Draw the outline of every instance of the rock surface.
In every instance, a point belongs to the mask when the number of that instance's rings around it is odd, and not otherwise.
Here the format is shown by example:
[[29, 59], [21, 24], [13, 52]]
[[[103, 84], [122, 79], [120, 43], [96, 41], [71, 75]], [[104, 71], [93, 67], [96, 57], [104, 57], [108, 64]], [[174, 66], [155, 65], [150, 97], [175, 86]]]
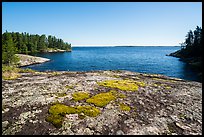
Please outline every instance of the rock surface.
[[19, 64], [20, 68], [22, 66], [26, 66], [34, 64], [44, 63], [45, 62], [50, 61], [50, 59], [39, 57], [32, 56], [28, 55], [20, 54], [16, 54], [20, 59]]
[[49, 49], [45, 52], [71, 52], [71, 50], [67, 50], [55, 49]]
[[[202, 83], [172, 78], [160, 75], [150, 74], [145, 74], [126, 71], [92, 71], [90, 72], [43, 72], [21, 73], [21, 77], [14, 80], [2, 80], [2, 134], [5, 135], [57, 135], [76, 135], [80, 134], [85, 135], [132, 135], [130, 134], [139, 135], [202, 135]], [[70, 114], [65, 116], [62, 127], [60, 128], [56, 128], [45, 120], [48, 115], [48, 111], [51, 105], [55, 102], [59, 102], [71, 106], [88, 104], [85, 100], [75, 101], [71, 98], [73, 93], [82, 91], [89, 92], [91, 96], [104, 92], [109, 92], [110, 90], [114, 90], [126, 96], [122, 98], [117, 98], [104, 107], [97, 107], [102, 113], [95, 117], [84, 116], [86, 118], [80, 119], [77, 114]], [[139, 86], [138, 91], [126, 91], [98, 85], [98, 82], [106, 80], [128, 80], [143, 82], [145, 86]], [[123, 103], [127, 105], [131, 108], [130, 111], [122, 111], [119, 106], [119, 103]], [[62, 92], [64, 96], [59, 96]], [[94, 104], [90, 104], [89, 105], [94, 106]]]

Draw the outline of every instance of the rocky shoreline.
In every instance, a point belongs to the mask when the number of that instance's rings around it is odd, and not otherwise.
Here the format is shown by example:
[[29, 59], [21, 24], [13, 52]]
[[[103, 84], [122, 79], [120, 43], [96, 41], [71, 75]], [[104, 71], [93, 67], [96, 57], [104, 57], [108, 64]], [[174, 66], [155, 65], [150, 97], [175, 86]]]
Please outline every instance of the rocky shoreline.
[[67, 50], [55, 49], [50, 49], [52, 48], [46, 50], [48, 51], [45, 51], [51, 53], [58, 52], [71, 52], [71, 50]]
[[[149, 74], [145, 74], [127, 71], [101, 71], [79, 72], [35, 72], [21, 72], [18, 78], [11, 80], [6, 80], [2, 79], [2, 135], [79, 135], [127, 135], [131, 134], [138, 135], [202, 135], [202, 84], [198, 82], [188, 81], [161, 75]], [[97, 115], [91, 116], [92, 112], [82, 111], [76, 111], [77, 113], [62, 112], [52, 116], [60, 116], [62, 119], [60, 127], [55, 127], [54, 122], [50, 122], [46, 120], [53, 112], [57, 113], [57, 110], [64, 111], [57, 107], [57, 103], [67, 108], [80, 108], [90, 106], [97, 110]], [[111, 99], [106, 97], [105, 104], [101, 105], [96, 103], [104, 103], [102, 99], [101, 102], [94, 102], [94, 98], [101, 95], [101, 93], [111, 96]], [[80, 95], [81, 92], [89, 94], [86, 98], [76, 98], [75, 94]]]
[[182, 53], [183, 55], [182, 51], [183, 52], [182, 50], [178, 50], [178, 51], [171, 53], [168, 55], [166, 56], [171, 56], [173, 57], [180, 58], [180, 60], [188, 64], [191, 68], [192, 69], [195, 71], [196, 71], [196, 72], [199, 77], [199, 81], [202, 82], [202, 69], [203, 71], [202, 66], [202, 58], [200, 57], [188, 57], [188, 58], [183, 56]]
[[19, 67], [26, 66], [36, 64], [38, 64], [50, 61], [50, 59], [39, 57], [32, 56], [23, 54], [16, 54], [19, 58], [20, 59], [18, 67], [19, 65]]

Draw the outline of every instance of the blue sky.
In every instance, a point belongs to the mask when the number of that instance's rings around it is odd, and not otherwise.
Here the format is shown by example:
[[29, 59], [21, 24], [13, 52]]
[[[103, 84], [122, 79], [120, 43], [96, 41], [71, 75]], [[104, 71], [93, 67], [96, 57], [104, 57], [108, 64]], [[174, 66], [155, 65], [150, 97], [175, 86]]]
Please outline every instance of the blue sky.
[[63, 40], [72, 44], [72, 46], [118, 46], [122, 45], [124, 46], [128, 45], [141, 46], [175, 46], [184, 41], [186, 35], [189, 30], [194, 30], [198, 24], [198, 26], [202, 26], [202, 2], [2, 2], [2, 31], [17, 32], [27, 32], [31, 34], [40, 34], [53, 35], [58, 38], [62, 38]]

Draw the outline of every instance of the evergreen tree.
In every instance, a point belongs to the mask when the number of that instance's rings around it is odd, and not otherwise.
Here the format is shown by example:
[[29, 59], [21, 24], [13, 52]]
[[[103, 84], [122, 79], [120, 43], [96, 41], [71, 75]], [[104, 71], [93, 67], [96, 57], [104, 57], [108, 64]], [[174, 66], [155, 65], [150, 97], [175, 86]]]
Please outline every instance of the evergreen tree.
[[28, 54], [28, 49], [25, 43], [24, 43], [21, 49], [21, 52], [27, 54]]
[[16, 51], [17, 51], [15, 46], [14, 45], [14, 41], [13, 43], [12, 37], [10, 33], [6, 32], [4, 35], [3, 39], [2, 40], [2, 63], [5, 64], [9, 65], [16, 64], [18, 60], [18, 59], [15, 55]]
[[37, 50], [41, 52], [45, 52], [46, 51], [46, 47], [45, 40], [46, 36], [45, 35], [41, 35], [39, 39], [39, 41], [38, 45]]
[[[25, 54], [39, 52], [46, 52], [48, 48], [60, 49], [67, 50], [71, 50], [71, 45], [70, 45], [62, 40], [63, 39], [58, 39], [54, 36], [49, 35], [47, 38], [45, 34], [41, 35], [35, 34], [37, 35], [32, 35], [28, 33], [24, 32], [24, 33], [15, 32], [11, 32], [11, 33], [6, 31], [6, 32], [2, 34], [2, 49], [3, 53], [2, 54], [4, 63], [8, 63], [7, 54], [8, 51], [12, 51], [10, 52], [11, 54], [16, 53], [23, 53]], [[10, 57], [9, 54], [8, 56]]]
[[52, 36], [50, 34], [48, 37], [48, 48], [53, 48], [53, 47], [52, 44], [53, 46], [52, 41]]
[[187, 48], [193, 45], [193, 40], [194, 38], [192, 30], [190, 30], [186, 36], [187, 37], [185, 41], [186, 47]]

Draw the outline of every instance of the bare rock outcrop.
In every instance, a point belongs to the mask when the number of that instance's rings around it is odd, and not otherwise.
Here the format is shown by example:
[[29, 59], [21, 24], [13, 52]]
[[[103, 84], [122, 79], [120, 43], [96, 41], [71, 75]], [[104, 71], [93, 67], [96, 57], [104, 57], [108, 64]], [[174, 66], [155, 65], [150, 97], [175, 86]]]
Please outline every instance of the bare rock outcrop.
[[[2, 134], [7, 135], [17, 135], [21, 134], [26, 135], [76, 135], [80, 134], [85, 135], [127, 135], [131, 134], [136, 135], [202, 135], [202, 83], [190, 81], [159, 75], [138, 73], [127, 71], [91, 71], [89, 72], [43, 72], [21, 73], [21, 77], [13, 80], [2, 80]], [[96, 108], [100, 112], [97, 116], [91, 117], [86, 115], [86, 111], [82, 111], [85, 113], [68, 113], [63, 116], [63, 121], [61, 127], [57, 128], [51, 123], [46, 120], [50, 112], [50, 107], [57, 103], [63, 104], [71, 107], [88, 105]], [[102, 93], [111, 93], [105, 95], [114, 95], [114, 98], [102, 106], [99, 106], [96, 101], [92, 99], [93, 103], [88, 102], [87, 99], [75, 100], [72, 95], [79, 92], [84, 92], [89, 93], [89, 98], [93, 97]]]
[[28, 55], [20, 54], [16, 54], [20, 59], [19, 64], [20, 68], [22, 66], [26, 66], [34, 64], [38, 64], [43, 63], [49, 61], [50, 61], [50, 59], [39, 57], [32, 56]]

